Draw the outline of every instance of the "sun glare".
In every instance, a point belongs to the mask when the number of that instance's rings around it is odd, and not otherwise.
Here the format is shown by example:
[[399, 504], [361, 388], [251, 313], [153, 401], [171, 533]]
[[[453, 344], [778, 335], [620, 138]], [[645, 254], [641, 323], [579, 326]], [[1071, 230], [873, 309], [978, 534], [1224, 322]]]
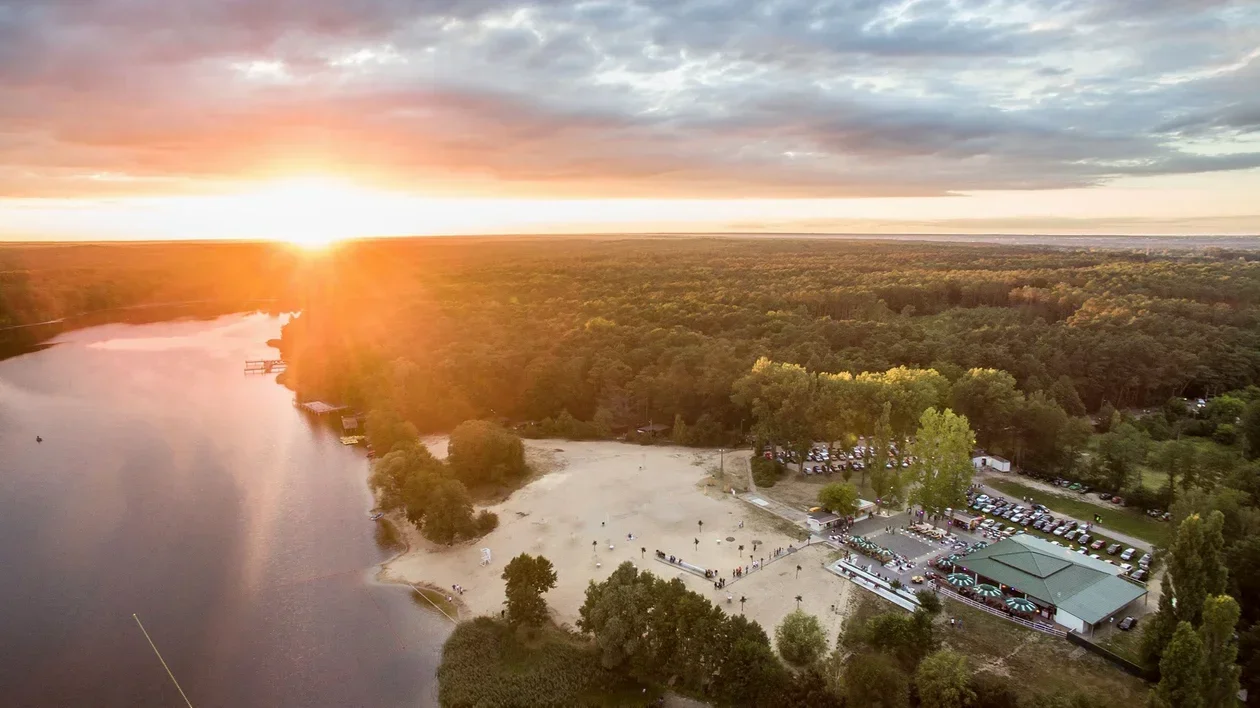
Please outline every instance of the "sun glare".
[[323, 248], [339, 240], [365, 235], [362, 230], [373, 212], [374, 194], [333, 179], [321, 178], [299, 178], [270, 184], [241, 197], [236, 207], [250, 216], [252, 228], [274, 239], [313, 249]]

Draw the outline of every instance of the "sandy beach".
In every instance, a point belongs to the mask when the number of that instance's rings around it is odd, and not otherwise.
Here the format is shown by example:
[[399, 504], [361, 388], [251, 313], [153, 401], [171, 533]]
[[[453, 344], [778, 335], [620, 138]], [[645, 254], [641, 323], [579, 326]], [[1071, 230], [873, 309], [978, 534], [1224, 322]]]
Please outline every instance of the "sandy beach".
[[[461, 606], [460, 618], [499, 613], [505, 600], [501, 574], [506, 563], [519, 553], [542, 554], [555, 565], [559, 583], [545, 597], [557, 623], [575, 625], [588, 583], [605, 579], [621, 562], [630, 561], [660, 577], [681, 577], [687, 586], [709, 598], [728, 612], [740, 613], [739, 597], [747, 597], [743, 611], [771, 634], [782, 618], [796, 607], [795, 596], [802, 596], [801, 609], [818, 616], [833, 641], [840, 628], [851, 585], [822, 568], [832, 550], [814, 545], [772, 562], [732, 583], [731, 570], [748, 565], [753, 539], [761, 542], [754, 557], [770, 559], [772, 549], [802, 545], [800, 540], [786, 534], [777, 520], [722, 491], [717, 450], [601, 442], [525, 441], [531, 463], [545, 472], [501, 503], [486, 507], [499, 515], [500, 527], [479, 540], [444, 548], [428, 543], [404, 522], [411, 550], [382, 565], [380, 580], [433, 585], [453, 595], [452, 584], [462, 585], [465, 594], [454, 597]], [[720, 592], [707, 580], [655, 559], [657, 549], [698, 566], [719, 571], [729, 584]], [[426, 438], [425, 442], [438, 457], [446, 456], [445, 438]], [[726, 471], [747, 469], [745, 461], [727, 452]], [[482, 548], [490, 549], [491, 563], [482, 565]]]

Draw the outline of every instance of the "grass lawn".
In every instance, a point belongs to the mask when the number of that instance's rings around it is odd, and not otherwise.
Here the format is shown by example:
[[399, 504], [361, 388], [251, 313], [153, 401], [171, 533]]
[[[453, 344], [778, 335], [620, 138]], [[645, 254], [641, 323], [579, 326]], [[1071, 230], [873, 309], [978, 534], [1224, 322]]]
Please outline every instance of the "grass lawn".
[[[1112, 627], [1102, 631], [1108, 632], [1108, 636], [1099, 640], [1097, 643], [1118, 655], [1140, 665], [1142, 664], [1139, 651], [1144, 624], [1139, 623], [1139, 626], [1129, 631], [1121, 631]], [[1151, 616], [1146, 616], [1143, 620], [1149, 620]]]
[[1150, 687], [1145, 682], [1122, 671], [1105, 660], [1063, 640], [1024, 628], [974, 608], [945, 599], [942, 615], [947, 618], [952, 616], [962, 620], [961, 628], [951, 628], [947, 621], [936, 630], [943, 644], [967, 655], [974, 669], [995, 674], [1036, 693], [1081, 692], [1096, 696], [1107, 696], [1115, 706], [1143, 705]]
[[1011, 481], [991, 479], [986, 483], [1008, 495], [1018, 498], [1029, 497], [1055, 511], [1090, 523], [1096, 513], [1101, 515], [1103, 525], [1114, 530], [1140, 538], [1161, 547], [1167, 543], [1170, 533], [1170, 523], [1155, 520], [1139, 512], [1120, 507], [1107, 509], [1083, 500], [1077, 500], [1052, 494]]
[[442, 612], [448, 619], [458, 620], [459, 614], [457, 606], [446, 599], [447, 595], [434, 588], [417, 585], [413, 587], [412, 599], [415, 604], [430, 612]]

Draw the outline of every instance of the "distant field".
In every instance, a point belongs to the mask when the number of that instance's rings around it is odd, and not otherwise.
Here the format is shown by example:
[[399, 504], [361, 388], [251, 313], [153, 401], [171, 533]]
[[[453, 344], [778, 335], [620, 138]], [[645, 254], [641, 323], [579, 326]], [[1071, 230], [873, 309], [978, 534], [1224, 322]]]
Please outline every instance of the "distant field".
[[1058, 496], [1011, 481], [993, 479], [986, 483], [1008, 495], [1016, 497], [1030, 497], [1054, 511], [1059, 512], [1083, 521], [1092, 521], [1094, 514], [1101, 514], [1102, 524], [1111, 529], [1140, 538], [1158, 546], [1164, 545], [1168, 540], [1171, 528], [1169, 523], [1157, 521], [1139, 512], [1120, 507], [1104, 508], [1087, 501]]

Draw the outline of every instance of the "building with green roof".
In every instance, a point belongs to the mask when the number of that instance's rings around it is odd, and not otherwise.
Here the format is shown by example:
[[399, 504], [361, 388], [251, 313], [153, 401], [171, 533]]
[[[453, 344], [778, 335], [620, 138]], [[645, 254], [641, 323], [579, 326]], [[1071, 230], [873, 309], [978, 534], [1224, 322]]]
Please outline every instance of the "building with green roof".
[[977, 575], [977, 582], [988, 582], [1001, 586], [1011, 594], [1027, 596], [1058, 624], [1079, 633], [1091, 632], [1097, 625], [1121, 613], [1132, 604], [1147, 595], [1146, 587], [1121, 577], [1121, 569], [1115, 565], [1074, 552], [1027, 534], [1020, 534], [974, 552], [957, 560], [956, 566]]

